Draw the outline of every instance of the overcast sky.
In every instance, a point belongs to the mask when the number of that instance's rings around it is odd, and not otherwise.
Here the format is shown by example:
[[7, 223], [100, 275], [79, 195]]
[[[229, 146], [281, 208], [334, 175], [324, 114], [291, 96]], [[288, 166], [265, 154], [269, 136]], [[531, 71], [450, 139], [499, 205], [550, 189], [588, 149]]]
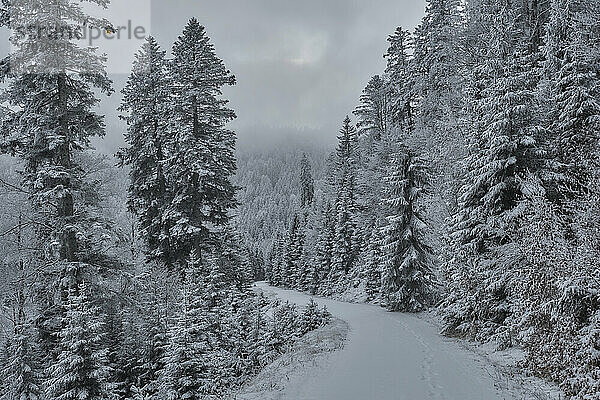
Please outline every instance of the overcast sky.
[[[326, 144], [334, 142], [342, 118], [353, 110], [362, 89], [372, 75], [380, 73], [386, 65], [382, 56], [387, 47], [386, 37], [398, 26], [413, 29], [419, 22], [424, 12], [425, 0], [152, 0], [114, 0], [108, 17], [116, 25], [126, 25], [131, 19], [133, 26], [142, 26], [156, 37], [168, 51], [190, 17], [196, 17], [206, 28], [215, 45], [218, 55], [236, 76], [239, 84], [225, 91], [239, 118], [230, 126], [238, 132], [240, 147], [278, 143], [284, 138], [288, 142], [316, 141]], [[99, 47], [108, 46], [110, 73], [128, 72], [134, 52], [142, 43], [135, 40], [101, 43]], [[122, 145], [122, 129], [117, 125], [115, 108], [120, 100], [119, 94], [102, 103], [102, 109], [107, 113], [108, 135], [103, 141], [95, 144], [102, 151], [111, 152]], [[120, 91], [126, 75], [115, 75], [115, 88]]]

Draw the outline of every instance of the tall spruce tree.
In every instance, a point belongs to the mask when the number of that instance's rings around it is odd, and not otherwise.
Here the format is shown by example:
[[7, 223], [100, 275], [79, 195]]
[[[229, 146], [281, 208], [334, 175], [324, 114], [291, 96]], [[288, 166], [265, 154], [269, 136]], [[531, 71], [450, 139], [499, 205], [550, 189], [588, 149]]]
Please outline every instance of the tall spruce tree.
[[301, 278], [300, 274], [302, 270], [301, 260], [303, 243], [304, 239], [302, 229], [302, 223], [299, 215], [295, 214], [291, 222], [285, 249], [284, 264], [285, 276], [282, 276], [283, 286], [291, 288], [296, 288]]
[[358, 142], [356, 129], [351, 123], [350, 118], [346, 116], [338, 138], [339, 142], [336, 153], [337, 158], [336, 171], [337, 175], [335, 213], [336, 217], [335, 228], [335, 236], [331, 270], [329, 280], [332, 285], [336, 285], [344, 275], [348, 273], [354, 264], [358, 251], [356, 217], [357, 212], [356, 197], [356, 158], [358, 154]]
[[529, 21], [524, 18], [526, 4], [507, 1], [484, 6], [481, 10], [492, 21], [496, 21], [491, 36], [495, 45], [489, 49], [489, 57], [480, 67], [482, 82], [474, 102], [477, 121], [474, 125], [471, 154], [468, 160], [469, 173], [461, 190], [460, 209], [455, 217], [452, 236], [460, 250], [454, 261], [460, 265], [455, 272], [468, 278], [455, 280], [460, 283], [457, 292], [464, 291], [459, 302], [469, 303], [449, 308], [463, 310], [454, 314], [448, 326], [451, 331], [458, 326], [471, 334], [497, 338], [507, 343], [511, 340], [506, 335], [506, 322], [511, 313], [510, 299], [512, 268], [516, 266], [515, 258], [519, 254], [512, 236], [518, 222], [516, 217], [527, 190], [526, 177], [540, 169], [539, 155], [536, 150], [538, 117], [534, 93], [539, 80], [536, 67], [539, 56], [526, 33]]
[[[111, 83], [104, 68], [105, 59], [92, 50], [80, 48], [70, 35], [52, 35], [49, 43], [34, 35], [13, 34], [11, 40], [14, 50], [3, 62], [2, 77], [7, 83], [3, 96], [12, 107], [2, 122], [2, 149], [23, 159], [25, 163], [24, 186], [31, 195], [32, 204], [40, 214], [38, 229], [39, 239], [45, 250], [43, 255], [67, 262], [82, 261], [77, 238], [79, 230], [86, 231], [78, 223], [75, 204], [76, 192], [81, 186], [82, 173], [75, 156], [81, 151], [89, 148], [91, 138], [105, 135], [103, 118], [93, 110], [99, 101], [93, 88], [107, 94], [112, 92]], [[93, 25], [104, 28], [109, 23], [89, 17], [83, 10], [81, 2], [69, 0], [58, 0], [53, 3], [19, 1], [9, 3], [6, 21], [9, 29], [16, 31], [24, 27], [44, 27], [52, 29], [69, 31], [74, 26]], [[89, 0], [90, 3], [106, 6], [108, 2], [104, 0]]]
[[168, 65], [165, 53], [154, 38], [150, 36], [136, 55], [129, 79], [123, 91], [123, 98], [120, 110], [127, 114], [123, 117], [129, 126], [125, 139], [129, 146], [120, 153], [122, 162], [130, 167], [130, 180], [128, 204], [130, 211], [137, 215], [141, 234], [145, 242], [149, 259], [159, 260], [168, 265], [172, 265], [174, 257], [169, 246], [169, 226], [165, 225], [162, 217], [166, 207], [168, 186], [164, 169], [170, 151], [169, 146], [168, 126], [170, 113]]
[[312, 294], [321, 293], [326, 294], [326, 281], [332, 268], [335, 236], [335, 211], [331, 203], [329, 202], [322, 212], [321, 223], [317, 245], [315, 262], [313, 262], [315, 270], [312, 274], [314, 278], [312, 282], [310, 290]]
[[389, 97], [391, 118], [391, 122], [394, 128], [405, 131], [413, 127], [414, 119], [413, 104], [414, 100], [412, 95], [410, 63], [411, 59], [410, 54], [412, 50], [412, 40], [410, 32], [398, 27], [394, 33], [388, 37], [389, 46], [385, 56], [387, 63], [386, 72], [389, 89]]
[[43, 395], [42, 380], [43, 376], [42, 365], [42, 356], [37, 344], [37, 336], [35, 330], [27, 323], [23, 322], [16, 325], [14, 329], [14, 334], [11, 341], [6, 343], [6, 349], [0, 350], [6, 352], [5, 356], [0, 357], [0, 400], [37, 400]]
[[455, 112], [460, 109], [460, 85], [457, 55], [459, 54], [457, 40], [461, 22], [461, 0], [429, 0], [427, 3], [425, 16], [415, 35], [415, 46], [412, 64], [414, 83], [414, 89], [420, 100], [419, 111], [421, 123], [431, 126], [445, 118], [446, 114]]
[[273, 266], [275, 258], [275, 251], [273, 243], [274, 243], [274, 238], [273, 241], [267, 253], [267, 256], [265, 260], [264, 275], [264, 280], [269, 283], [272, 284], [273, 271]]
[[[96, 266], [114, 267], [113, 263], [103, 263], [105, 259], [98, 253], [97, 241], [91, 238], [96, 232], [92, 228], [100, 220], [90, 218], [88, 205], [83, 203], [87, 196], [87, 171], [81, 161], [83, 151], [91, 148], [90, 139], [104, 136], [105, 130], [103, 117], [97, 113], [98, 95], [111, 95], [113, 86], [105, 71], [105, 58], [93, 49], [80, 47], [76, 38], [69, 34], [73, 29], [93, 27], [103, 29], [110, 26], [108, 22], [91, 17], [84, 9], [84, 3], [106, 7], [109, 2], [104, 0], [75, 1], [71, 0], [57, 0], [52, 2], [12, 1], [2, 3], [2, 24], [12, 31], [11, 39], [12, 51], [1, 63], [0, 78], [3, 82], [2, 97], [7, 107], [3, 110], [0, 131], [0, 151], [16, 156], [23, 161], [22, 188], [29, 196], [36, 236], [35, 242], [27, 247], [35, 249], [37, 275], [42, 281], [36, 287], [36, 301], [40, 314], [36, 321], [42, 350], [50, 363], [56, 363], [60, 327], [69, 294], [68, 288], [81, 282], [85, 273], [93, 272]], [[40, 29], [42, 35], [22, 35], [32, 27]]]
[[387, 225], [382, 228], [384, 239], [381, 251], [383, 304], [390, 310], [416, 312], [423, 310], [433, 299], [435, 280], [432, 268], [429, 248], [424, 241], [423, 230], [424, 222], [420, 212], [418, 203], [427, 182], [427, 172], [423, 160], [411, 153], [407, 148], [406, 153], [397, 155], [392, 164], [390, 174], [386, 179], [387, 185], [385, 200], [390, 212], [387, 218]]
[[284, 259], [284, 242], [282, 234], [279, 231], [274, 239], [272, 251], [273, 256], [272, 258], [271, 277], [270, 284], [274, 286], [278, 286], [282, 285], [283, 279], [282, 272], [282, 266]]
[[[458, 195], [452, 182], [464, 172], [461, 161], [468, 152], [467, 140], [468, 124], [462, 121], [470, 117], [464, 110], [466, 81], [464, 77], [470, 72], [464, 67], [473, 62], [471, 53], [475, 43], [479, 43], [480, 38], [468, 41], [464, 40], [465, 10], [474, 3], [457, 0], [428, 0], [425, 15], [413, 36], [413, 52], [409, 66], [410, 96], [413, 101], [414, 128], [408, 136], [412, 148], [421, 147], [431, 160], [432, 176], [432, 184], [447, 204], [455, 204]], [[479, 79], [475, 76], [470, 82], [477, 84]], [[483, 45], [489, 46], [489, 41]]]
[[169, 203], [163, 216], [170, 229], [171, 250], [177, 264], [183, 268], [191, 251], [195, 250], [200, 254], [218, 239], [218, 233], [230, 220], [230, 209], [235, 206], [235, 188], [231, 182], [236, 166], [234, 153], [235, 147], [235, 133], [225, 128], [226, 124], [235, 118], [235, 113], [227, 107], [227, 100], [222, 98], [222, 88], [227, 85], [235, 85], [235, 78], [226, 68], [222, 60], [217, 57], [214, 47], [203, 26], [195, 19], [191, 19], [173, 46], [173, 57], [170, 68], [172, 114], [170, 121], [170, 153], [166, 165], [169, 188]]

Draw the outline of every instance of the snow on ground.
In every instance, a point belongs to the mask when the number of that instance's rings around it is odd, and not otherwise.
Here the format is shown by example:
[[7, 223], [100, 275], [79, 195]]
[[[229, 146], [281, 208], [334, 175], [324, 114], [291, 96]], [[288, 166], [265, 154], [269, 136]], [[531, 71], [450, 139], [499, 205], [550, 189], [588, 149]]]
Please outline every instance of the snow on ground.
[[327, 369], [327, 363], [331, 353], [342, 348], [348, 332], [348, 326], [343, 320], [335, 319], [326, 326], [310, 332], [294, 343], [291, 349], [265, 368], [246, 385], [228, 398], [228, 400], [279, 400], [285, 398], [296, 398], [294, 397], [286, 397], [286, 389], [303, 387], [303, 385]]
[[[465, 350], [476, 354], [482, 359], [487, 366], [486, 370], [494, 379], [496, 385], [506, 391], [511, 391], [516, 394], [518, 399], [527, 400], [564, 400], [566, 396], [559, 387], [555, 384], [525, 373], [519, 365], [525, 359], [525, 352], [521, 349], [515, 347], [504, 350], [498, 350], [496, 343], [492, 342], [483, 344], [479, 343], [461, 340], [456, 340]], [[440, 314], [433, 311], [420, 314], [419, 317], [425, 320], [439, 331], [441, 330]]]
[[[492, 352], [482, 350], [476, 351], [464, 342], [444, 337], [438, 334], [438, 329], [427, 317], [400, 313], [390, 313], [376, 306], [346, 303], [330, 299], [314, 298], [320, 306], [325, 305], [334, 316], [346, 321], [350, 329], [347, 340], [342, 350], [322, 356], [311, 357], [310, 343], [315, 346], [322, 339], [325, 347], [331, 349], [327, 339], [332, 333], [315, 332], [315, 336], [281, 359], [279, 365], [275, 364], [269, 367], [267, 385], [275, 384], [269, 393], [259, 392], [253, 397], [247, 395], [236, 399], [253, 400], [263, 399], [300, 400], [528, 400], [544, 400], [558, 398], [551, 395], [549, 388], [534, 380], [515, 374], [515, 370], [503, 366], [491, 357]], [[293, 291], [272, 288], [260, 282], [257, 286], [261, 291], [274, 292], [279, 298], [304, 306], [311, 296]], [[258, 385], [261, 379], [260, 375], [254, 382]], [[276, 378], [279, 368], [282, 374]]]

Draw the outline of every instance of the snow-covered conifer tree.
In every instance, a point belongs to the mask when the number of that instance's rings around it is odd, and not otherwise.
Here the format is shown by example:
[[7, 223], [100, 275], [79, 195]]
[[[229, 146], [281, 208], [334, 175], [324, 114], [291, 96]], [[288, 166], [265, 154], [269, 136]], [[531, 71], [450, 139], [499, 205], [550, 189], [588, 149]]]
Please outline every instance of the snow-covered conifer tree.
[[302, 207], [308, 207], [312, 205], [314, 197], [314, 180], [312, 176], [311, 167], [310, 163], [306, 154], [303, 154], [301, 161], [300, 170], [300, 174], [301, 194], [300, 198]]
[[354, 112], [358, 120], [357, 124], [358, 134], [361, 136], [370, 136], [376, 140], [379, 140], [384, 135], [388, 133], [389, 126], [391, 122], [390, 93], [389, 87], [381, 76], [377, 75], [370, 79], [360, 98], [360, 103]]
[[153, 301], [150, 311], [151, 316], [143, 326], [142, 331], [145, 339], [142, 346], [141, 353], [141, 360], [139, 381], [137, 383], [137, 391], [139, 396], [143, 398], [152, 398], [157, 395], [160, 389], [160, 376], [163, 372], [165, 364], [165, 358], [168, 347], [168, 341], [166, 327], [164, 322], [164, 318], [160, 315], [160, 309], [157, 304]]
[[381, 229], [376, 225], [371, 229], [371, 233], [366, 251], [366, 258], [363, 273], [363, 277], [366, 283], [366, 288], [367, 300], [370, 301], [374, 300], [379, 294], [381, 290], [381, 253], [382, 239]]
[[410, 66], [411, 35], [410, 32], [398, 27], [394, 33], [388, 37], [389, 47], [385, 55], [387, 62], [386, 72], [389, 89], [389, 97], [391, 118], [390, 119], [396, 129], [407, 130], [413, 125], [414, 113], [413, 113]]
[[215, 332], [211, 332], [212, 321], [208, 318], [206, 301], [211, 289], [204, 290], [200, 275], [198, 260], [194, 259], [189, 262], [186, 272], [179, 313], [169, 333], [170, 340], [165, 359], [165, 365], [162, 380], [163, 390], [169, 398], [176, 400], [193, 399], [200, 399], [210, 393], [210, 361], [208, 356], [210, 349], [209, 335]]
[[277, 330], [282, 336], [284, 340], [284, 343], [298, 336], [299, 317], [298, 309], [296, 305], [286, 301], [286, 302], [277, 307], [273, 311], [273, 322]]
[[381, 250], [382, 278], [383, 284], [382, 293], [383, 297], [382, 302], [388, 309], [414, 312], [422, 310], [431, 302], [434, 290], [435, 278], [431, 268], [430, 250], [424, 242], [423, 232], [424, 222], [420, 213], [418, 202], [427, 182], [426, 168], [422, 159], [410, 153], [407, 148], [406, 153], [397, 155], [392, 163], [390, 174], [386, 179], [387, 185], [385, 202], [389, 208], [389, 214], [387, 218], [387, 225], [383, 227], [382, 232], [384, 239]]
[[460, 87], [458, 55], [458, 34], [461, 28], [461, 0], [428, 0], [426, 8], [426, 14], [414, 37], [415, 44], [412, 68], [414, 83], [414, 89], [420, 99], [418, 112], [423, 123], [432, 125], [446, 117], [446, 113], [455, 112], [460, 109]]
[[0, 389], [4, 392], [8, 392], [8, 383], [9, 383], [7, 366], [9, 365], [9, 349], [8, 351], [9, 344], [9, 340], [6, 338], [0, 342], [0, 365], [4, 365], [4, 368], [0, 368]]
[[49, 367], [46, 385], [47, 397], [54, 399], [61, 400], [79, 399], [84, 400], [103, 400], [109, 397], [112, 387], [109, 381], [110, 373], [107, 356], [108, 350], [105, 345], [103, 336], [105, 331], [104, 324], [98, 308], [93, 304], [93, 300], [90, 296], [91, 288], [85, 281], [74, 287], [70, 287], [65, 309], [62, 327], [59, 333], [57, 361]]
[[299, 330], [300, 334], [303, 335], [318, 328], [324, 324], [321, 317], [321, 312], [318, 307], [318, 306], [312, 298], [306, 306], [305, 306], [300, 315]]
[[235, 113], [227, 107], [227, 100], [222, 98], [223, 86], [235, 84], [235, 78], [226, 68], [222, 60], [217, 55], [204, 27], [195, 19], [191, 19], [173, 46], [173, 58], [170, 64], [171, 97], [170, 142], [170, 153], [166, 165], [170, 196], [168, 205], [163, 217], [170, 228], [170, 244], [177, 263], [183, 268], [191, 250], [204, 251], [216, 239], [220, 229], [229, 222], [231, 208], [235, 206], [235, 188], [231, 182], [236, 166], [234, 153], [235, 145], [235, 133], [225, 128], [226, 124], [235, 118]]
[[24, 322], [15, 326], [11, 341], [6, 343], [6, 349], [0, 349], [4, 354], [0, 358], [0, 400], [37, 400], [43, 395], [42, 380], [42, 356], [36, 342], [35, 331], [27, 326]]
[[310, 275], [312, 275], [312, 282], [309, 290], [312, 294], [321, 293], [326, 289], [326, 280], [331, 270], [332, 266], [333, 255], [335, 235], [335, 212], [331, 203], [328, 203], [322, 214], [321, 218], [322, 222], [320, 227], [315, 259], [313, 263], [314, 269]]
[[578, 198], [592, 190], [590, 186], [594, 180], [594, 174], [598, 164], [597, 150], [600, 133], [600, 82], [598, 76], [598, 63], [600, 58], [597, 49], [600, 45], [600, 38], [591, 31], [600, 23], [600, 7], [596, 2], [578, 1], [552, 0], [545, 49], [546, 60], [544, 66], [547, 77], [551, 83], [551, 123], [548, 129], [552, 138], [550, 144], [552, 158], [550, 168], [556, 173], [552, 175], [558, 202]]
[[342, 277], [350, 271], [356, 259], [358, 248], [356, 241], [357, 236], [356, 217], [357, 212], [356, 205], [356, 176], [357, 136], [356, 129], [351, 124], [350, 117], [346, 117], [338, 137], [337, 158], [337, 183], [336, 187], [337, 193], [335, 208], [336, 219], [335, 224], [335, 236], [331, 270], [329, 274], [329, 283], [336, 286]]
[[278, 232], [273, 243], [273, 247], [272, 252], [273, 253], [272, 268], [270, 284], [274, 286], [278, 286], [282, 285], [283, 279], [282, 272], [282, 268], [284, 260], [284, 243], [282, 235]]
[[304, 240], [301, 223], [299, 215], [295, 214], [290, 225], [290, 230], [287, 239], [287, 243], [285, 248], [284, 265], [282, 280], [285, 287], [296, 288], [301, 278], [302, 267], [301, 263], [303, 242]]
[[274, 240], [273, 241], [267, 253], [267, 256], [265, 261], [264, 272], [264, 279], [265, 281], [270, 283], [271, 285], [273, 274], [273, 266], [275, 258]]
[[159, 260], [168, 265], [174, 260], [169, 247], [169, 227], [163, 224], [162, 214], [165, 210], [167, 198], [167, 185], [164, 165], [169, 153], [169, 137], [167, 131], [170, 113], [169, 89], [168, 66], [165, 53], [154, 38], [150, 36], [136, 55], [129, 79], [123, 91], [123, 99], [120, 110], [127, 114], [123, 117], [129, 126], [125, 139], [129, 146], [120, 153], [123, 163], [130, 166], [129, 208], [139, 219], [139, 227], [147, 248], [149, 258]]
[[[70, 0], [57, 0], [52, 2], [20, 1], [4, 2], [2, 8], [2, 22], [11, 32], [12, 53], [3, 60], [0, 77], [3, 81], [2, 98], [8, 107], [3, 109], [0, 131], [0, 152], [13, 154], [23, 161], [23, 191], [29, 194], [37, 240], [27, 247], [36, 249], [36, 258], [41, 261], [38, 276], [43, 278], [45, 282], [39, 282], [40, 295], [36, 297], [39, 302], [40, 345], [52, 361], [57, 348], [58, 334], [69, 285], [77, 285], [81, 282], [83, 270], [89, 270], [92, 258], [98, 266], [102, 261], [95, 249], [91, 251], [94, 221], [90, 221], [84, 201], [88, 173], [80, 162], [83, 151], [89, 149], [91, 140], [105, 134], [104, 118], [97, 113], [98, 95], [111, 95], [112, 87], [104, 66], [106, 60], [93, 49], [80, 47], [71, 31], [91, 27], [105, 29], [110, 23], [89, 16], [84, 9], [84, 3], [106, 7], [109, 2], [104, 0], [74, 1]], [[42, 30], [40, 35], [24, 35], [19, 33], [32, 27]], [[63, 292], [58, 296], [51, 292], [55, 288]]]
[[[466, 290], [472, 294], [461, 296], [464, 302], [478, 297], [477, 304], [458, 308], [476, 313], [477, 317], [464, 315], [472, 329], [477, 330], [479, 322], [487, 326], [485, 335], [490, 336], [503, 331], [504, 322], [510, 314], [509, 293], [510, 272], [515, 254], [514, 240], [510, 237], [515, 227], [517, 212], [526, 191], [526, 177], [540, 168], [539, 156], [536, 150], [536, 107], [534, 93], [538, 80], [536, 64], [539, 56], [525, 34], [528, 21], [522, 19], [524, 4], [501, 3], [481, 10], [499, 22], [491, 37], [495, 46], [490, 48], [490, 55], [480, 67], [481, 74], [480, 91], [476, 94], [473, 111], [477, 119], [474, 129], [471, 154], [467, 161], [469, 170], [461, 191], [459, 210], [454, 219], [452, 236], [460, 250], [454, 262], [462, 265], [457, 270], [468, 268], [467, 275], [471, 277]], [[459, 326], [463, 322], [456, 320], [451, 325]]]
[[[58, 0], [54, 3], [23, 1], [10, 2], [8, 9], [8, 28], [15, 32], [11, 39], [14, 51], [4, 62], [2, 78], [8, 80], [3, 96], [12, 106], [2, 122], [2, 148], [18, 156], [25, 161], [24, 183], [36, 209], [41, 212], [38, 232], [41, 245], [47, 248], [44, 254], [66, 261], [77, 261], [80, 257], [77, 240], [78, 230], [85, 228], [77, 225], [75, 195], [82, 177], [75, 155], [82, 150], [90, 147], [90, 138], [104, 136], [104, 118], [97, 114], [95, 108], [99, 101], [93, 88], [108, 94], [112, 93], [111, 85], [104, 68], [105, 59], [93, 50], [78, 47], [75, 38], [70, 35], [56, 35], [49, 31], [50, 38], [38, 38], [34, 35], [21, 35], [16, 32], [24, 27], [38, 27], [67, 30], [89, 24], [104, 28], [109, 23], [91, 17], [82, 10], [81, 2], [69, 0]], [[108, 2], [104, 0], [89, 0], [90, 3], [106, 6]]]

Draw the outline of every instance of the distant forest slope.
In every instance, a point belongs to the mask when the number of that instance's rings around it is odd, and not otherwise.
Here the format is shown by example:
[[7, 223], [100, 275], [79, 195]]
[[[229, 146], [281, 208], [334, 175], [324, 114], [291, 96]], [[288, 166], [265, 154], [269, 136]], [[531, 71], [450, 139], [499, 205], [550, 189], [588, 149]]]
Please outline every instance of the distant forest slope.
[[300, 160], [305, 153], [311, 165], [317, 193], [328, 190], [327, 183], [325, 179], [329, 164], [328, 160], [332, 150], [324, 146], [315, 145], [293, 146], [283, 146], [279, 148], [271, 147], [267, 149], [237, 150], [238, 170], [234, 183], [240, 187], [237, 197], [240, 204], [236, 212], [236, 224], [244, 239], [249, 243], [256, 245], [266, 254], [278, 232], [282, 233], [286, 232], [294, 213], [298, 208], [300, 192]]

